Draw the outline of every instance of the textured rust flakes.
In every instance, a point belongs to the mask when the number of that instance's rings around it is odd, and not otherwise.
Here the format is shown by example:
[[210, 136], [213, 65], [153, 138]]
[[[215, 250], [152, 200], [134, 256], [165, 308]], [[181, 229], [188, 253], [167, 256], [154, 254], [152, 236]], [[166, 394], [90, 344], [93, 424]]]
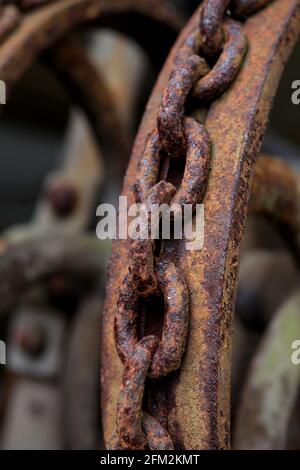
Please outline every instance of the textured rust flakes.
[[193, 89], [193, 95], [202, 101], [213, 101], [226, 90], [233, 81], [238, 73], [241, 67], [247, 47], [247, 39], [242, 29], [242, 25], [235, 21], [228, 19], [223, 23], [225, 38], [225, 42], [223, 50], [217, 62], [211, 71], [197, 82]]
[[223, 36], [222, 25], [224, 14], [228, 5], [231, 0], [205, 0], [201, 11], [200, 18], [200, 30], [202, 37], [202, 48], [205, 54], [209, 57], [215, 56], [221, 49], [223, 41]]
[[158, 115], [157, 122], [161, 146], [172, 158], [179, 158], [184, 156], [186, 151], [186, 141], [182, 124], [182, 120], [185, 108], [185, 103], [191, 89], [199, 78], [208, 72], [208, 67], [205, 60], [194, 54], [186, 58], [185, 62], [181, 64], [173, 71], [167, 87], [164, 93], [161, 106]]
[[[157, 350], [153, 358], [149, 372], [150, 378], [157, 378], [166, 375], [179, 367], [186, 342], [188, 327], [189, 303], [187, 286], [183, 277], [178, 268], [170, 261], [158, 260], [155, 274], [158, 280], [158, 289], [163, 293], [165, 305], [165, 313], [162, 337]], [[129, 358], [137, 343], [138, 339], [138, 330], [137, 326], [138, 310], [138, 295], [133, 289], [131, 283], [130, 275], [127, 275], [122, 285], [118, 301], [117, 310], [115, 320], [115, 335], [118, 352], [121, 360], [124, 362]]]
[[158, 339], [154, 336], [147, 336], [140, 341], [135, 347], [131, 355], [128, 357], [124, 372], [117, 405], [117, 429], [121, 445], [125, 448], [134, 450], [146, 448], [147, 440], [142, 428], [142, 403], [144, 392], [145, 382], [152, 356], [158, 344]]
[[[262, 14], [244, 23], [243, 27], [251, 39], [251, 49], [245, 69], [241, 71], [240, 79], [233, 84], [232, 92], [227, 93], [210, 108], [206, 122], [214, 147], [214, 161], [205, 198], [207, 221], [205, 246], [201, 253], [186, 253], [182, 245], [171, 243], [169, 249], [164, 251], [164, 259], [176, 261], [176, 265], [181, 267], [191, 292], [190, 318], [191, 324], [185, 357], [180, 374], [174, 374], [167, 385], [167, 394], [173, 396], [174, 406], [170, 408], [170, 402], [168, 397], [168, 428], [177, 448], [223, 448], [229, 446], [229, 401], [231, 330], [232, 307], [238, 262], [238, 249], [243, 229], [249, 185], [250, 166], [254, 160], [254, 156], [269, 108], [274, 78], [280, 75], [280, 60], [289, 52], [284, 40], [289, 36], [284, 32], [288, 25], [293, 25], [296, 32], [295, 1], [289, 0], [285, 2], [275, 2], [271, 10], [272, 16]], [[195, 53], [196, 42], [195, 25], [199, 22], [198, 11], [177, 43], [158, 81], [143, 120], [125, 183], [124, 193], [132, 195], [131, 189], [136, 178], [136, 164], [142, 157], [146, 139], [155, 128], [161, 98], [176, 63], [181, 64], [182, 55], [179, 50], [183, 44]], [[111, 317], [121, 278], [119, 271], [124, 274], [128, 260], [125, 245], [115, 244], [114, 252], [121, 249], [123, 255], [111, 276], [115, 278], [115, 285], [110, 290], [111, 297], [107, 303], [106, 320], [111, 323]], [[107, 395], [117, 387], [119, 378], [110, 373], [108, 378]], [[104, 358], [115, 358], [111, 338], [107, 338]], [[215, 65], [219, 67], [219, 75], [225, 74], [227, 68], [220, 67], [220, 61], [224, 56], [224, 51]], [[104, 423], [110, 426], [112, 419], [107, 408]], [[232, 63], [228, 69], [238, 70], [239, 66], [232, 55]], [[258, 104], [261, 112], [258, 120], [256, 113]], [[271, 61], [276, 53], [278, 61]], [[266, 23], [268, 34], [263, 34]], [[210, 73], [201, 80], [207, 80]], [[258, 70], [253, 74], [256, 64]], [[187, 44], [188, 37], [192, 41]]]
[[149, 372], [149, 376], [156, 379], [162, 376], [168, 375], [172, 371], [177, 369], [180, 365], [186, 342], [188, 330], [188, 319], [189, 313], [188, 308], [189, 304], [188, 297], [188, 289], [185, 281], [179, 269], [170, 261], [159, 260], [157, 263], [157, 271], [159, 287], [164, 296], [165, 310], [163, 330], [162, 337], [158, 347], [153, 357]]
[[135, 185], [136, 198], [138, 202], [145, 201], [150, 190], [154, 186], [157, 181], [159, 171], [160, 159], [160, 150], [159, 137], [156, 129], [152, 132], [147, 140], [144, 152], [141, 160], [140, 160], [137, 172], [137, 181]]
[[133, 347], [138, 341], [137, 325], [138, 305], [139, 296], [132, 287], [131, 282], [131, 276], [128, 274], [123, 281], [118, 298], [115, 320], [115, 339], [117, 350], [120, 358], [124, 363], [131, 352]]
[[[143, 412], [142, 415], [142, 429], [145, 435], [147, 442], [147, 446], [151, 450], [174, 450], [173, 442], [169, 434], [163, 426], [154, 418], [147, 413]], [[112, 438], [110, 443], [109, 450], [124, 450], [124, 449], [116, 432]]]
[[147, 413], [143, 413], [142, 423], [142, 427], [146, 436], [149, 449], [152, 450], [174, 450], [173, 442], [169, 434], [163, 426], [154, 418]]
[[[176, 191], [175, 187], [172, 184], [165, 181], [161, 181], [151, 188], [145, 202], [145, 207], [147, 210], [147, 216], [146, 227], [140, 227], [140, 236], [137, 240], [132, 239], [130, 242], [130, 261], [129, 270], [131, 277], [132, 288], [136, 290], [141, 296], [147, 296], [154, 293], [157, 287], [156, 276], [154, 270], [154, 261], [153, 252], [155, 240], [158, 236], [159, 228], [159, 218], [151, 222], [151, 206], [155, 205], [166, 204], [170, 202]], [[150, 233], [152, 231], [155, 233]]]
[[181, 206], [184, 204], [190, 204], [194, 205], [200, 202], [205, 190], [208, 177], [211, 160], [211, 142], [208, 134], [204, 126], [193, 119], [189, 117], [184, 117], [184, 129], [187, 142], [187, 152], [185, 168], [182, 182], [175, 196], [172, 201], [172, 204], [178, 204]]

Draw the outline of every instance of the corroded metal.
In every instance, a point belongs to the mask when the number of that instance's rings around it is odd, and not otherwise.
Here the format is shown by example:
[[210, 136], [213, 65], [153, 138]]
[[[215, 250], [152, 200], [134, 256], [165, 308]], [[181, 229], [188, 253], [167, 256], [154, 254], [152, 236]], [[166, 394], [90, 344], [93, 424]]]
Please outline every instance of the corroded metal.
[[153, 354], [158, 345], [158, 339], [154, 336], [146, 336], [135, 346], [133, 351], [127, 360], [124, 372], [118, 400], [117, 413], [117, 428], [120, 441], [123, 447], [130, 449], [142, 449], [146, 447], [147, 443], [147, 439], [142, 429], [142, 404], [145, 382]]
[[173, 442], [170, 436], [164, 427], [155, 419], [151, 416], [146, 413], [143, 413], [142, 425], [144, 433], [145, 433], [150, 450], [174, 450]]
[[162, 100], [162, 104], [158, 116], [158, 129], [161, 145], [164, 150], [173, 157], [183, 157], [186, 150], [186, 140], [182, 124], [182, 120], [184, 112], [184, 108], [187, 97], [191, 89], [200, 76], [206, 75], [209, 70], [205, 60], [194, 54], [186, 58], [188, 59], [174, 70], [172, 74]]
[[149, 376], [154, 379], [164, 376], [175, 370], [180, 366], [183, 353], [185, 348], [188, 330], [188, 313], [189, 298], [186, 284], [181, 272], [173, 263], [160, 259], [157, 264], [157, 276], [160, 289], [163, 294], [165, 307], [164, 322], [162, 334], [158, 347], [153, 356], [149, 371]]
[[205, 0], [203, 6], [200, 17], [200, 29], [202, 37], [202, 47], [206, 55], [213, 56], [220, 51], [223, 41], [223, 34], [222, 27], [223, 17], [230, 0]]
[[247, 44], [247, 40], [241, 24], [229, 19], [228, 18], [223, 27], [224, 27], [225, 43], [221, 54], [216, 64], [208, 74], [196, 83], [193, 90], [194, 96], [203, 101], [212, 101], [225, 91], [233, 81], [241, 67], [246, 50]]
[[[259, 143], [265, 128], [272, 97], [275, 93], [280, 74], [297, 35], [299, 27], [299, 3], [295, 0], [288, 0], [284, 2], [276, 1], [243, 24], [242, 33], [246, 35], [251, 46], [236, 81], [224, 95], [209, 108], [205, 125], [213, 145], [212, 165], [204, 198], [206, 223], [204, 248], [200, 251], [185, 251], [183, 242], [165, 244], [164, 256], [181, 268], [190, 293], [190, 325], [187, 345], [181, 368], [165, 386], [167, 391], [168, 429], [176, 448], [202, 449], [209, 448], [228, 448], [230, 438], [229, 399], [232, 313], [235, 297], [240, 242], [243, 232], [249, 194], [251, 169], [259, 149]], [[110, 276], [107, 288], [104, 323], [102, 361], [103, 365], [103, 418], [106, 443], [114, 432], [117, 397], [122, 374], [122, 366], [116, 354], [113, 331], [115, 308], [120, 286], [128, 267], [128, 241], [120, 240], [115, 243], [110, 263]], [[199, 21], [199, 11], [197, 11], [179, 38], [172, 51], [155, 87], [139, 131], [124, 185], [123, 194], [127, 195], [129, 204], [134, 202], [136, 197], [135, 184], [139, 161], [143, 160], [143, 152], [149, 136], [155, 135], [157, 117], [162, 94], [178, 59], [177, 50], [196, 29]]]
[[[151, 205], [169, 204], [177, 189], [170, 183], [162, 180], [150, 189], [145, 204], [145, 212], [147, 212], [144, 223], [141, 223], [139, 237], [137, 240], [132, 240], [130, 248], [131, 259], [129, 265], [131, 288], [135, 289], [140, 295], [144, 297], [154, 292], [157, 286], [154, 264], [154, 259], [153, 252], [155, 241], [158, 237], [159, 229], [159, 216], [153, 221], [151, 218]], [[149, 231], [155, 233], [149, 234]]]
[[211, 163], [211, 143], [209, 135], [204, 126], [193, 119], [189, 117], [184, 117], [184, 130], [187, 142], [186, 162], [182, 181], [171, 203], [183, 206], [183, 204], [190, 204], [194, 206], [201, 200], [205, 190]]
[[[5, 81], [8, 92], [23, 73], [42, 51], [55, 43], [60, 37], [79, 24], [98, 20], [98, 24], [116, 26], [127, 33], [126, 21], [120, 27], [119, 18], [124, 15], [127, 19], [132, 14], [140, 20], [128, 31], [132, 37], [140, 40], [142, 46], [156, 59], [156, 65], [160, 63], [162, 58], [175, 36], [180, 20], [167, 3], [155, 0], [135, 2], [125, 0], [120, 2], [71, 0], [66, 0], [43, 7], [23, 16], [19, 29], [12, 33], [0, 49], [0, 73], [1, 79]], [[55, 44], [56, 49], [51, 55], [51, 62], [53, 67], [61, 75], [71, 91], [75, 88], [75, 95], [76, 101], [89, 111], [98, 128], [105, 132], [99, 122], [99, 110], [101, 103], [101, 83], [95, 72], [80, 48], [71, 42], [65, 41], [59, 44]], [[54, 202], [53, 206], [59, 215], [69, 214], [76, 204], [76, 197], [64, 188], [55, 188], [56, 192], [49, 195]], [[28, 257], [33, 256], [33, 266], [35, 259], [36, 252], [30, 251], [31, 246], [21, 246], [26, 252], [25, 259], [19, 261], [21, 270], [17, 279], [8, 287], [23, 289], [28, 285]], [[149, 436], [148, 446], [154, 447], [154, 434], [159, 442], [162, 435], [159, 422], [154, 428], [152, 418], [146, 416], [144, 420], [144, 430]], [[158, 50], [158, 54], [145, 31], [153, 26], [157, 28], [157, 38], [162, 37], [163, 47]], [[41, 259], [41, 265], [37, 267], [31, 266], [31, 282], [41, 275], [39, 269], [45, 269], [48, 276], [54, 268], [53, 263], [49, 256], [49, 266], [45, 267]], [[43, 2], [22, 2], [23, 7], [38, 5]], [[15, 277], [14, 257], [12, 261], [13, 267], [4, 265], [5, 269], [11, 269]], [[171, 440], [169, 436], [164, 448], [170, 448]], [[92, 79], [92, 88], [85, 86]], [[68, 266], [63, 266], [62, 271], [68, 270]], [[140, 22], [145, 24], [142, 29]], [[83, 262], [83, 274], [85, 269]]]
[[[165, 427], [160, 424], [160, 422], [148, 414], [144, 412], [142, 414], [142, 430], [145, 435], [147, 440], [147, 444], [150, 450], [174, 450], [173, 442]], [[123, 450], [120, 440], [117, 434], [115, 434], [112, 439], [110, 443], [109, 450]]]
[[[159, 290], [163, 293], [165, 301], [165, 317], [162, 335], [159, 345], [153, 356], [149, 373], [150, 378], [157, 378], [165, 375], [179, 367], [186, 342], [188, 327], [188, 297], [187, 286], [180, 272], [173, 263], [159, 260], [156, 266]], [[138, 296], [130, 284], [130, 277], [128, 274], [124, 280], [118, 302], [118, 309], [116, 314], [115, 325], [116, 343], [120, 358], [124, 362], [129, 358], [134, 348], [138, 341], [138, 330], [137, 326], [138, 308]]]

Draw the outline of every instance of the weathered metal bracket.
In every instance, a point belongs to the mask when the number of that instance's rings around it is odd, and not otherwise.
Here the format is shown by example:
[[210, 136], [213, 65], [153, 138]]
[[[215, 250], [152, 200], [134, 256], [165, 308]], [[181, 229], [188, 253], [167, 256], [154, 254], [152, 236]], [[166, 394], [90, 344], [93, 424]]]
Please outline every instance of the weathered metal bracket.
[[[277, 0], [245, 22], [243, 28], [248, 38], [250, 47], [240, 74], [229, 90], [210, 107], [205, 125], [213, 144], [212, 167], [204, 200], [205, 210], [205, 236], [204, 247], [201, 251], [185, 252], [183, 243], [167, 247], [167, 258], [180, 265], [187, 282], [190, 294], [190, 327], [186, 351], [180, 371], [167, 380], [165, 385], [167, 393], [168, 428], [176, 448], [194, 449], [228, 448], [230, 444], [230, 411], [229, 404], [231, 365], [232, 321], [236, 290], [240, 245], [245, 223], [252, 171], [267, 122], [268, 115], [280, 76], [300, 29], [299, 0]], [[120, 286], [128, 266], [128, 241], [122, 240], [114, 243], [110, 264], [103, 328], [102, 345], [102, 407], [105, 442], [109, 442], [115, 427], [116, 403], [123, 370], [115, 348], [113, 327], [116, 305]], [[196, 29], [200, 14], [196, 12], [178, 39], [161, 73], [146, 110], [135, 144], [124, 184], [123, 194], [128, 196], [129, 204], [134, 202], [133, 185], [136, 179], [138, 163], [142, 156], [147, 137], [154, 131], [162, 94], [174, 65], [174, 57], [179, 46], [192, 30]]]

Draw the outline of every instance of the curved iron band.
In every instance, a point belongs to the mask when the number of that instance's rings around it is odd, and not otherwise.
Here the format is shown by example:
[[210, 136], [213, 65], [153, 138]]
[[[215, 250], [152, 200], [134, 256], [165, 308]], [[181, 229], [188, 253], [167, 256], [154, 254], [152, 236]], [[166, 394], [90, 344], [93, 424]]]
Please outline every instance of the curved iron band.
[[[168, 428], [176, 448], [197, 449], [228, 448], [230, 444], [230, 387], [232, 328], [233, 308], [235, 301], [240, 245], [246, 217], [252, 170], [267, 122], [268, 115], [280, 76], [297, 37], [300, 28], [298, 0], [273, 1], [274, 2], [244, 23], [243, 29], [251, 45], [240, 73], [231, 88], [210, 107], [206, 122], [206, 128], [213, 143], [212, 167], [204, 200], [206, 225], [204, 247], [201, 251], [185, 252], [183, 244], [167, 247], [165, 255], [181, 267], [190, 292], [190, 324], [186, 351], [179, 371], [168, 384], [167, 390], [168, 410]], [[114, 317], [120, 285], [128, 266], [128, 240], [119, 240], [114, 243], [111, 257], [104, 314], [102, 361], [102, 412], [106, 443], [113, 432], [117, 397], [123, 367], [115, 349], [114, 338]], [[199, 11], [197, 11], [177, 41], [161, 73], [150, 100], [140, 127], [123, 187], [123, 194], [127, 195], [129, 204], [136, 200], [132, 187], [136, 179], [138, 163], [142, 157], [147, 137], [154, 131], [162, 94], [168, 82], [178, 47], [199, 22]]]

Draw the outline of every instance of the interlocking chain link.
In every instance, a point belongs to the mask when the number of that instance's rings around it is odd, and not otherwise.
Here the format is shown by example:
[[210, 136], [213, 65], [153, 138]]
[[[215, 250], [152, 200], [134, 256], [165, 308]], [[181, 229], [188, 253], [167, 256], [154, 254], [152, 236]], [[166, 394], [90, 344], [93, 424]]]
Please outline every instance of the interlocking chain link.
[[[137, 202], [144, 202], [150, 215], [150, 205], [163, 203], [190, 204], [194, 206], [202, 200], [208, 178], [211, 155], [211, 141], [200, 117], [187, 112], [186, 102], [190, 95], [207, 106], [228, 88], [239, 72], [247, 49], [247, 41], [241, 25], [226, 14], [228, 7], [233, 15], [245, 16], [266, 5], [269, 0], [205, 0], [201, 9], [199, 29], [195, 30], [181, 46], [175, 59], [175, 66], [163, 95], [157, 119], [157, 129], [149, 136], [138, 170], [138, 176], [135, 190]], [[158, 379], [177, 369], [180, 365], [187, 338], [189, 302], [187, 285], [179, 267], [164, 259], [164, 255], [156, 256], [155, 240], [146, 238], [130, 241], [129, 269], [120, 289], [115, 320], [115, 337], [118, 354], [125, 368], [117, 405], [116, 434], [111, 443], [111, 449], [173, 449], [173, 444], [170, 436], [157, 417], [152, 417], [143, 410], [143, 401], [146, 378]], [[139, 339], [139, 320], [140, 300], [145, 301], [157, 293], [162, 294], [164, 301], [164, 323], [161, 338], [151, 335]], [[181, 182], [177, 188], [167, 180], [169, 163], [173, 159], [185, 159], [185, 167]]]

